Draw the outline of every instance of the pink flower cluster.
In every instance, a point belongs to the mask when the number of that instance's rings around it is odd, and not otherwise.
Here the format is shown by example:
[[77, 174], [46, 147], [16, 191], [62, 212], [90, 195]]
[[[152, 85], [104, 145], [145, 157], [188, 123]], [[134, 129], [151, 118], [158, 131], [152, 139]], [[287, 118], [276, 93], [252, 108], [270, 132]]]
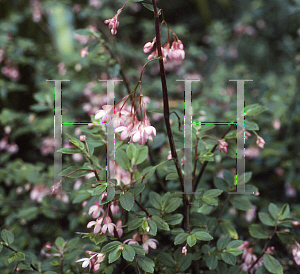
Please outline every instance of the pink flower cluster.
[[[109, 216], [103, 217], [99, 217], [101, 213], [105, 216], [105, 213], [103, 209], [103, 205], [99, 205], [99, 201], [96, 201], [94, 205], [90, 207], [89, 211], [89, 215], [93, 214], [92, 215], [93, 218], [98, 218], [94, 221], [90, 221], [87, 225], [87, 228], [92, 228], [90, 227], [94, 226], [94, 234], [96, 234], [100, 232], [105, 234], [108, 231], [110, 235], [114, 236], [114, 228], [115, 228], [120, 238], [123, 234], [122, 225], [122, 219], [118, 220], [116, 224], [114, 224]], [[119, 210], [118, 201], [115, 201], [111, 202], [110, 207], [112, 214], [118, 214]], [[103, 193], [102, 198], [103, 199], [104, 198], [106, 193]]]
[[[142, 246], [145, 251], [145, 254], [148, 254], [149, 252], [149, 247], [153, 248], [151, 249], [156, 249], [157, 245], [155, 244], [159, 242], [155, 239], [148, 238], [150, 237], [144, 233], [142, 236]], [[139, 245], [138, 241], [141, 241], [141, 238], [138, 232], [137, 232], [133, 235], [132, 239], [128, 239], [123, 242], [123, 243], [132, 244], [137, 244]]]
[[[252, 265], [257, 259], [257, 257], [254, 253], [254, 248], [250, 248], [250, 242], [246, 241], [244, 241], [242, 245], [238, 248], [241, 250], [243, 250], [242, 260], [244, 260], [244, 261], [240, 266], [240, 270], [248, 272], [250, 270], [250, 274], [253, 274], [255, 271], [256, 270], [263, 265], [263, 257], [260, 258], [257, 263], [253, 266], [251, 270], [250, 269]], [[274, 247], [268, 247], [265, 253], [268, 254], [273, 254]]]
[[0, 152], [1, 150], [5, 150], [10, 154], [14, 154], [18, 152], [19, 148], [17, 144], [15, 143], [8, 143], [8, 139], [11, 132], [11, 127], [9, 126], [4, 127], [5, 135], [1, 140], [0, 138]]
[[122, 9], [119, 9], [117, 12], [117, 13], [113, 18], [105, 20], [104, 22], [105, 24], [109, 24], [108, 26], [111, 31], [112, 35], [116, 35], [117, 31], [117, 27], [119, 26], [119, 16], [122, 11]]
[[222, 140], [218, 140], [219, 144], [219, 150], [221, 153], [222, 149], [227, 155], [228, 149], [227, 151], [228, 143]]
[[77, 262], [83, 262], [82, 265], [83, 268], [87, 268], [85, 267], [89, 266], [89, 273], [91, 270], [92, 265], [94, 265], [93, 271], [98, 271], [100, 268], [100, 263], [104, 261], [105, 257], [105, 254], [99, 253], [98, 253], [91, 251], [87, 250], [86, 253], [90, 255], [93, 255], [89, 258], [83, 258], [76, 261]]
[[115, 133], [121, 132], [120, 140], [124, 140], [130, 137], [130, 141], [127, 143], [137, 142], [141, 145], [146, 143], [148, 139], [153, 141], [152, 135], [156, 137], [156, 129], [151, 125], [149, 120], [146, 114], [146, 108], [141, 94], [140, 99], [140, 105], [138, 109], [141, 109], [141, 116], [142, 118], [140, 122], [136, 117], [136, 113], [133, 108], [126, 108], [129, 110], [125, 110], [124, 104], [121, 108], [114, 108], [114, 106], [108, 105], [101, 106], [103, 109], [98, 111], [95, 116], [95, 120], [102, 119], [102, 123], [109, 122], [115, 129]]
[[[185, 54], [184, 47], [181, 40], [179, 40], [177, 36], [174, 34], [175, 39], [172, 44], [171, 48], [170, 49], [170, 44], [169, 40], [164, 46], [165, 47], [161, 47], [163, 59], [165, 63], [167, 61], [166, 57], [169, 57], [170, 60], [175, 60], [180, 62], [185, 58]], [[144, 45], [143, 49], [144, 53], [149, 53], [152, 49], [156, 41], [156, 37], [155, 37], [152, 42], [148, 42]], [[156, 47], [156, 50], [151, 53], [148, 57], [148, 60], [150, 60], [158, 57], [158, 52]]]

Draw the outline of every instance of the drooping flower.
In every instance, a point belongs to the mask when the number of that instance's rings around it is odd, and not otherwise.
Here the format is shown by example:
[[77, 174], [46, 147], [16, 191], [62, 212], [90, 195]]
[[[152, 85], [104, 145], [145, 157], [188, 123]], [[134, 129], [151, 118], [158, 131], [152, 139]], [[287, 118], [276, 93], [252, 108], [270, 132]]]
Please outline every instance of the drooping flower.
[[137, 232], [134, 234], [133, 235], [132, 239], [128, 239], [123, 242], [124, 243], [133, 244], [137, 244], [139, 245], [138, 241], [142, 241], [141, 240], [140, 236], [138, 232]]
[[111, 219], [108, 215], [106, 218], [105, 216], [104, 223], [104, 224], [102, 228], [102, 233], [106, 233], [107, 229], [109, 233], [109, 234], [113, 236], [114, 234], [114, 226], [116, 229], [116, 225], [114, 223], [113, 224]]
[[91, 270], [91, 266], [92, 266], [91, 262], [89, 258], [84, 258], [80, 259], [74, 262], [79, 262], [83, 261], [82, 266], [83, 268], [87, 268], [85, 267], [89, 266], [89, 272]]
[[121, 218], [120, 220], [118, 220], [116, 224], [116, 228], [119, 238], [123, 235], [122, 222]]
[[168, 56], [170, 60], [183, 60], [185, 58], [185, 54], [184, 47], [181, 40], [178, 40], [173, 42], [171, 48], [168, 53]]
[[148, 53], [152, 50], [153, 46], [156, 41], [156, 37], [155, 37], [152, 42], [148, 42], [144, 45], [143, 49], [144, 53]]
[[85, 47], [81, 49], [80, 54], [81, 58], [83, 58], [88, 55], [89, 51], [88, 53], [88, 47]]
[[95, 120], [102, 119], [102, 123], [106, 123], [110, 118], [111, 116], [111, 112], [113, 108], [113, 106], [109, 105], [104, 105], [102, 106], [103, 110], [100, 110], [96, 112], [95, 116]]
[[112, 35], [116, 35], [117, 31], [117, 27], [119, 26], [119, 16], [122, 11], [122, 9], [119, 9], [117, 12], [117, 13], [113, 18], [105, 20], [104, 22], [105, 24], [109, 24], [108, 26], [111, 31]]
[[182, 252], [186, 257], [187, 251], [187, 245], [185, 245], [184, 247], [183, 245]]
[[256, 141], [256, 145], [261, 148], [263, 149], [265, 144], [265, 142], [263, 138], [259, 136], [258, 136]]
[[93, 226], [93, 225], [95, 226], [94, 229], [94, 234], [96, 234], [100, 232], [102, 223], [103, 221], [103, 217], [100, 217], [99, 219], [98, 217], [96, 221], [91, 221], [87, 224], [87, 228], [89, 228]]
[[150, 239], [148, 235], [144, 234], [143, 233], [142, 239], [143, 243], [142, 246], [145, 251], [145, 254], [148, 254], [149, 250], [149, 247], [153, 248], [151, 249], [156, 249], [156, 243], [157, 243], [159, 242], [155, 239]]
[[218, 140], [219, 144], [219, 149], [220, 153], [222, 150], [227, 154], [228, 151], [227, 150], [228, 143], [222, 140]]
[[91, 206], [89, 209], [88, 215], [89, 213], [89, 216], [92, 212], [92, 217], [94, 218], [98, 218], [98, 216], [99, 218], [101, 211], [103, 215], [104, 214], [103, 205], [99, 205], [99, 201], [97, 201], [96, 200], [95, 205]]

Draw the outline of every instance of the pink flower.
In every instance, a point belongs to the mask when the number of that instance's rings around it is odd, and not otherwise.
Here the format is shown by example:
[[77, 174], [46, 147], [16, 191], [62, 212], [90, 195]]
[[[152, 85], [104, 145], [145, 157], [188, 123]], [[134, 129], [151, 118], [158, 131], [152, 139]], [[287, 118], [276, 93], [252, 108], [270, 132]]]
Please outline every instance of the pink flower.
[[99, 218], [101, 211], [103, 215], [104, 214], [103, 205], [99, 205], [99, 201], [97, 201], [96, 200], [95, 205], [91, 206], [89, 209], [88, 215], [89, 213], [89, 216], [92, 212], [93, 213], [92, 216], [94, 218], [98, 218], [98, 216]]
[[142, 241], [141, 240], [140, 236], [138, 232], [137, 232], [133, 235], [132, 239], [128, 239], [123, 242], [124, 243], [133, 244], [137, 244], [139, 245], [138, 241]]
[[118, 220], [116, 224], [116, 228], [119, 238], [123, 235], [122, 224], [122, 220], [120, 220], [122, 219]]
[[105, 20], [104, 22], [105, 24], [109, 24], [108, 26], [111, 31], [112, 35], [116, 35], [117, 31], [117, 27], [119, 26], [119, 15], [122, 11], [122, 9], [119, 9], [117, 12], [117, 13], [113, 18]]
[[144, 53], [148, 53], [152, 50], [153, 46], [156, 41], [156, 37], [155, 37], [152, 42], [148, 42], [144, 45], [143, 49]]
[[167, 159], [170, 160], [172, 159], [172, 154], [170, 150], [168, 153], [168, 155]]
[[178, 40], [173, 42], [171, 48], [168, 53], [168, 56], [170, 60], [183, 60], [185, 58], [185, 54], [184, 47], [181, 41], [182, 40]]
[[111, 116], [111, 114], [110, 113], [113, 108], [113, 106], [109, 105], [104, 105], [102, 106], [103, 110], [100, 110], [96, 112], [95, 116], [95, 120], [101, 119], [102, 117], [102, 123], [106, 123]]
[[102, 233], [106, 233], [107, 229], [108, 230], [110, 235], [114, 236], [114, 226], [116, 229], [116, 225], [114, 223], [113, 224], [111, 219], [108, 215], [106, 218], [105, 216], [104, 224], [102, 228]]
[[257, 208], [254, 204], [253, 209], [246, 210], [245, 214], [245, 218], [247, 222], [251, 222], [256, 216], [256, 210]]
[[263, 138], [259, 136], [257, 138], [256, 145], [261, 148], [263, 149], [264, 148], [265, 142]]
[[144, 123], [140, 123], [138, 130], [134, 131], [132, 134], [132, 140], [129, 142], [137, 142], [141, 145], [146, 143], [147, 139], [150, 139], [152, 142], [153, 140], [153, 139], [151, 135], [152, 133], [155, 137], [156, 135], [156, 129], [152, 126], [151, 126], [149, 121], [147, 117], [145, 117]]
[[183, 255], [184, 253], [186, 257], [187, 251], [187, 245], [185, 245], [186, 246], [183, 246], [182, 251]]
[[88, 55], [88, 47], [85, 47], [81, 49], [80, 54], [81, 58], [83, 58]]
[[74, 262], [79, 262], [83, 261], [82, 266], [83, 268], [87, 268], [85, 267], [89, 266], [89, 272], [90, 270], [92, 265], [90, 259], [88, 258], [84, 258], [80, 259]]
[[89, 228], [93, 226], [93, 225], [95, 226], [94, 229], [94, 234], [96, 234], [100, 232], [101, 228], [102, 220], [103, 222], [103, 217], [99, 218], [95, 221], [91, 221], [87, 224], [87, 228]]
[[292, 254], [297, 265], [300, 265], [300, 244], [298, 243], [295, 244], [297, 245], [292, 246], [291, 250], [292, 252]]
[[222, 140], [218, 140], [219, 144], [219, 150], [221, 153], [222, 149], [225, 153], [229, 152], [227, 150], [228, 143]]
[[110, 206], [110, 207], [112, 214], [118, 214], [119, 210], [118, 201], [114, 201]]
[[158, 242], [156, 239], [150, 239], [148, 235], [144, 234], [143, 233], [142, 239], [143, 243], [142, 246], [145, 251], [145, 254], [148, 254], [149, 250], [149, 247], [153, 248], [151, 249], [156, 249], [156, 247], [157, 247], [155, 242], [159, 243]]

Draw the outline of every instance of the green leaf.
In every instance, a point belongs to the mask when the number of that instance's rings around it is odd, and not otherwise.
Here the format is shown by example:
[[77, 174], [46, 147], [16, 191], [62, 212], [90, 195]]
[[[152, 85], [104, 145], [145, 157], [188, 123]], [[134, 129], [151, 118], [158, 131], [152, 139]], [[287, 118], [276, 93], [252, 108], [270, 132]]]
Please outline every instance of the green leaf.
[[0, 252], [1, 252], [3, 248], [3, 244], [0, 244]]
[[206, 197], [216, 197], [220, 195], [223, 191], [224, 190], [216, 189], [212, 189], [205, 191], [205, 193], [203, 194], [203, 198]]
[[225, 252], [221, 253], [221, 257], [224, 262], [231, 265], [235, 265], [236, 263], [236, 257], [232, 254], [226, 252], [224, 253]]
[[1, 232], [1, 236], [3, 240], [7, 245], [11, 245], [14, 241], [14, 234], [11, 232], [5, 229], [4, 228]]
[[280, 211], [278, 220], [283, 220], [288, 217], [290, 213], [290, 209], [289, 204], [288, 205], [287, 203], [283, 205]]
[[249, 116], [254, 116], [259, 114], [267, 110], [269, 108], [262, 106], [258, 105], [256, 106], [251, 108], [247, 110], [246, 109], [245, 107], [245, 117], [246, 115]]
[[134, 199], [133, 195], [129, 192], [125, 192], [125, 193], [121, 195], [120, 199], [120, 203], [123, 208], [128, 211], [130, 211], [132, 208], [134, 204]]
[[130, 190], [133, 196], [136, 197], [138, 195], [144, 190], [145, 186], [144, 184], [140, 183], [135, 183], [133, 187], [130, 188]]
[[170, 213], [174, 211], [179, 207], [181, 203], [181, 199], [179, 198], [171, 198], [168, 203], [165, 207], [165, 208], [164, 212], [166, 213]]
[[90, 199], [91, 193], [86, 190], [79, 190], [78, 192], [77, 190], [76, 196], [73, 200], [72, 202], [73, 204], [82, 202], [83, 201], [88, 199], [89, 197]]
[[156, 215], [153, 215], [152, 218], [152, 220], [156, 223], [157, 227], [163, 230], [169, 231], [170, 229], [168, 224], [160, 217]]
[[236, 248], [240, 247], [243, 243], [243, 241], [241, 240], [235, 240], [233, 241], [232, 241], [229, 243], [228, 244], [226, 247], [226, 249]]
[[55, 241], [55, 245], [61, 249], [63, 249], [65, 242], [65, 240], [61, 237], [57, 237]]
[[159, 252], [158, 258], [157, 256], [159, 262], [165, 266], [170, 267], [174, 267], [176, 263], [176, 261], [174, 259], [169, 253], [161, 252], [160, 254]]
[[179, 177], [178, 178], [178, 174], [176, 171], [175, 173], [174, 172], [167, 174], [167, 176], [165, 178], [165, 180], [170, 180], [174, 181], [178, 179]]
[[259, 212], [258, 215], [261, 222], [266, 225], [271, 226], [275, 226], [275, 222], [268, 213]]
[[219, 189], [224, 190], [222, 191], [228, 192], [230, 188], [229, 187], [225, 180], [222, 179], [217, 177], [214, 177], [214, 186]]
[[[69, 167], [63, 170], [59, 175], [63, 176], [67, 176], [67, 174], [69, 178], [77, 178], [82, 177], [89, 174], [93, 172], [93, 170], [92, 169], [86, 170], [81, 170], [84, 168], [77, 166], [69, 166]], [[68, 175], [69, 174], [71, 175]]]
[[145, 255], [145, 252], [142, 246], [135, 244], [131, 244], [130, 246], [132, 247], [137, 255]]
[[197, 241], [195, 237], [193, 235], [189, 235], [187, 238], [187, 244], [191, 247], [195, 245]]
[[17, 261], [21, 261], [25, 260], [25, 254], [21, 252], [17, 252], [15, 255], [15, 260]]
[[142, 2], [144, 0], [131, 0], [129, 1], [136, 2]]
[[99, 234], [93, 234], [93, 232], [91, 233], [92, 235], [90, 236], [90, 240], [92, 241], [97, 245], [100, 243], [105, 241], [107, 237], [106, 234], [101, 234], [103, 235]]
[[246, 119], [245, 122], [245, 129], [249, 131], [252, 130], [259, 130], [259, 127], [258, 127], [257, 123], [256, 123], [252, 121], [250, 121]]
[[147, 272], [152, 273], [154, 272], [154, 268], [155, 264], [151, 259], [145, 256], [137, 255], [137, 260], [138, 264], [143, 270]]
[[137, 153], [136, 154], [135, 164], [137, 165], [140, 164], [145, 161], [148, 156], [148, 147], [146, 146], [140, 146], [138, 149]]
[[226, 234], [228, 234], [231, 238], [236, 239], [238, 239], [238, 234], [236, 230], [233, 226], [229, 220], [225, 220], [225, 221], [220, 223], [220, 227], [222, 231]]
[[105, 196], [102, 200], [102, 198], [100, 195], [99, 201], [99, 205], [105, 204], [111, 201], [115, 196], [115, 187], [112, 183], [108, 183], [107, 190], [107, 196]]
[[148, 225], [148, 221], [147, 220], [143, 220], [142, 225], [142, 227], [145, 231], [147, 229]]
[[140, 227], [141, 223], [142, 225], [143, 219], [144, 218], [138, 218], [136, 219], [135, 219], [129, 222], [128, 226], [128, 230], [130, 231], [135, 229], [139, 227]]
[[100, 195], [101, 194], [105, 191], [107, 187], [107, 183], [101, 183], [101, 184], [97, 186], [97, 187], [93, 189], [92, 196]]
[[230, 203], [236, 208], [240, 210], [241, 210], [245, 211], [253, 208], [253, 206], [249, 200], [245, 197], [241, 196], [237, 196], [232, 199], [230, 199]]
[[274, 219], [277, 220], [278, 220], [278, 219], [279, 215], [278, 217], [280, 211], [279, 210], [277, 206], [275, 204], [271, 203], [270, 203], [268, 208], [269, 210], [269, 212]]
[[182, 254], [178, 262], [178, 272], [182, 272], [188, 269], [190, 266], [192, 262], [192, 258], [191, 254], [188, 254], [185, 256]]
[[150, 228], [150, 231], [148, 233], [151, 235], [155, 236], [157, 233], [157, 227], [155, 223], [151, 220], [148, 220], [148, 224]]
[[268, 254], [265, 254], [263, 257], [263, 263], [267, 270], [272, 273], [275, 274], [283, 274], [283, 268], [279, 261], [275, 259], [275, 258]]
[[232, 172], [231, 172], [228, 170], [224, 170], [223, 173], [224, 180], [225, 180], [228, 186], [232, 186], [235, 185], [235, 177]]
[[[154, 12], [154, 9], [152, 4], [150, 4], [142, 3], [142, 5], [151, 11]], [[159, 12], [159, 8], [157, 6], [157, 12]]]
[[82, 153], [82, 152], [79, 148], [69, 147], [67, 148], [63, 148], [59, 150], [56, 151], [58, 152], [62, 152], [64, 154], [71, 154]]
[[162, 208], [162, 199], [160, 195], [158, 193], [151, 191], [149, 195], [149, 198], [150, 202], [154, 208], [161, 210]]
[[122, 243], [118, 241], [114, 241], [112, 242], [111, 242], [107, 244], [101, 249], [101, 253], [103, 253], [110, 252], [114, 250], [122, 244]]
[[164, 220], [170, 225], [176, 225], [181, 223], [183, 219], [183, 215], [179, 213], [175, 213], [177, 214], [171, 214], [167, 216], [164, 216]]
[[261, 225], [257, 224], [254, 224], [250, 225], [249, 229], [250, 235], [254, 238], [262, 239], [266, 239], [269, 238], [269, 235], [266, 229]]
[[123, 246], [122, 255], [125, 260], [132, 262], [130, 261], [133, 261], [135, 253], [134, 249], [130, 246], [129, 245], [125, 245]]
[[126, 153], [130, 160], [132, 160], [136, 155], [137, 150], [134, 144], [132, 143], [130, 143], [126, 149]]
[[230, 249], [226, 249], [226, 252], [233, 254], [235, 256], [237, 256], [243, 253], [243, 251], [237, 248], [228, 248]]
[[81, 141], [74, 137], [66, 133], [66, 134], [70, 139], [69, 141], [74, 144], [77, 148], [84, 150], [85, 149], [84, 145]]
[[217, 256], [211, 255], [206, 259], [206, 264], [209, 269], [210, 270], [211, 270], [215, 269], [218, 265], [218, 259], [215, 257]]
[[209, 205], [218, 206], [218, 200], [214, 199], [216, 198], [209, 197], [205, 197], [201, 200], [204, 202]]
[[195, 236], [197, 240], [204, 241], [209, 241], [213, 239], [213, 238], [208, 232], [202, 231], [196, 231], [195, 233], [194, 231], [194, 236]]
[[15, 253], [11, 254], [8, 258], [8, 263], [10, 264], [15, 260], [16, 254], [17, 253]]
[[122, 250], [119, 250], [119, 247], [121, 246], [117, 246], [117, 248], [112, 251], [109, 255], [109, 263], [112, 263], [116, 261], [120, 256], [122, 252]]
[[174, 244], [177, 245], [182, 243], [186, 241], [189, 235], [188, 233], [184, 232], [185, 233], [181, 233], [176, 236], [174, 240]]
[[115, 159], [116, 161], [124, 170], [129, 171], [130, 169], [130, 164], [129, 159], [127, 155], [123, 150], [119, 149], [118, 149], [115, 154]]
[[219, 251], [220, 251], [224, 250], [229, 243], [230, 241], [230, 237], [227, 235], [225, 235], [218, 239], [217, 243], [217, 247]]

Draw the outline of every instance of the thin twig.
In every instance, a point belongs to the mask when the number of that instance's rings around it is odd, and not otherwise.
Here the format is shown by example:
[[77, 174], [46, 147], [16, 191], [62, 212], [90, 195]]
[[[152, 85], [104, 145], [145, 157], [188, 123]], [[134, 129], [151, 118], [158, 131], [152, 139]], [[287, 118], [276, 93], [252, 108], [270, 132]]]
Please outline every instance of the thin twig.
[[154, 11], [155, 20], [156, 40], [156, 45], [159, 57], [160, 57], [159, 61], [161, 78], [162, 88], [163, 93], [164, 115], [165, 123], [169, 140], [172, 155], [179, 178], [182, 190], [184, 210], [184, 217], [183, 222], [185, 231], [190, 231], [189, 220], [189, 207], [190, 205], [186, 191], [184, 179], [178, 159], [175, 146], [172, 132], [170, 122], [169, 105], [166, 78], [163, 59], [162, 55], [161, 44], [159, 24], [159, 16], [158, 14], [155, 0], [152, 0]]

